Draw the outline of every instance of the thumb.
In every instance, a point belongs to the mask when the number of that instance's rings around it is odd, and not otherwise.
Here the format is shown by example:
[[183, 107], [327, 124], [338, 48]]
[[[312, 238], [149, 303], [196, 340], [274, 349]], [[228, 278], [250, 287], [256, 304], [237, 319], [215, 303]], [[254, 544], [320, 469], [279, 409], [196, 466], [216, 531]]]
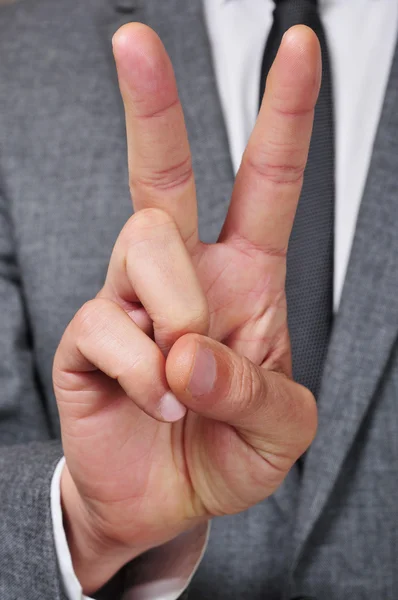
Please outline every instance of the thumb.
[[310, 391], [283, 375], [255, 365], [246, 358], [238, 355], [226, 346], [207, 337], [196, 334], [188, 334], [181, 337], [172, 348], [166, 361], [166, 375], [170, 388], [183, 404], [193, 411], [207, 418], [224, 422], [236, 428], [241, 436], [261, 455], [282, 470], [287, 471], [311, 443], [316, 433], [317, 419], [317, 412], [314, 398]]

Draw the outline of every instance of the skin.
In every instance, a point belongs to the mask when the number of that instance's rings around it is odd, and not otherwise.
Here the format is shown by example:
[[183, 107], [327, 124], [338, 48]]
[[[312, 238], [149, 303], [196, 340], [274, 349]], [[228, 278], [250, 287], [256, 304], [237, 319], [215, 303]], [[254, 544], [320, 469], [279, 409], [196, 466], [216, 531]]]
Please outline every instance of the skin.
[[301, 25], [286, 33], [268, 79], [261, 110], [235, 183], [228, 216], [217, 244], [205, 245], [198, 238], [195, 184], [187, 135], [171, 63], [160, 40], [152, 30], [138, 23], [122, 27], [114, 37], [114, 52], [126, 116], [130, 183], [135, 213], [122, 230], [114, 248], [103, 290], [77, 313], [64, 333], [54, 359], [53, 382], [59, 409], [66, 462], [60, 485], [67, 536], [76, 573], [86, 594], [92, 594], [131, 559], [214, 516], [241, 512], [275, 492], [296, 460], [306, 450], [315, 436], [317, 421], [315, 401], [310, 392], [291, 380], [291, 358], [284, 289], [288, 241], [302, 184], [321, 74], [320, 44], [311, 30]]

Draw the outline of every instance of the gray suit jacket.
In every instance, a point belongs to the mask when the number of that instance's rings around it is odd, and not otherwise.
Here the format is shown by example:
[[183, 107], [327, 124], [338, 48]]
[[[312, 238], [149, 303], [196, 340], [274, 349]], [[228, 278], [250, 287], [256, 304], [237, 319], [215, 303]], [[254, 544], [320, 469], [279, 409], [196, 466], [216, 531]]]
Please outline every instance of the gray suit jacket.
[[[200, 0], [137, 0], [132, 13], [118, 11], [124, 0], [22, 0], [0, 9], [0, 469], [0, 600], [59, 600], [64, 597], [55, 558], [49, 503], [50, 480], [61, 452], [58, 417], [51, 382], [52, 359], [62, 333], [75, 311], [101, 288], [113, 244], [131, 211], [126, 168], [124, 121], [110, 45], [111, 35], [127, 20], [142, 20], [156, 29], [165, 43], [175, 67], [189, 132], [197, 180], [201, 231], [204, 241], [216, 240], [228, 205], [233, 175]], [[319, 400], [319, 433], [306, 457], [303, 477], [293, 469], [281, 489], [271, 498], [243, 514], [214, 521], [209, 548], [188, 593], [189, 600], [280, 600], [306, 593], [322, 600], [398, 599], [398, 55], [396, 51], [360, 213], [339, 313], [336, 319]]]

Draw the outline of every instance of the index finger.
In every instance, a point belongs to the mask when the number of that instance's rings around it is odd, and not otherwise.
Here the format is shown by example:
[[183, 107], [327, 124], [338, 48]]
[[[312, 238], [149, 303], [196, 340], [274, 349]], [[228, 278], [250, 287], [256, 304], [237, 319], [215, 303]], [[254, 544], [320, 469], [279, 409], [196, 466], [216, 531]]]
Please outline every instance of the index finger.
[[229, 211], [219, 241], [231, 241], [275, 255], [285, 256], [303, 181], [303, 175], [308, 155], [315, 107], [320, 87], [321, 73], [321, 61], [320, 46], [316, 35], [309, 27], [299, 25], [292, 28], [285, 34], [276, 58], [269, 74], [260, 113], [242, 160], [235, 184]]
[[182, 108], [178, 96], [177, 87], [171, 62], [161, 41], [154, 31], [142, 24], [134, 23], [123, 26], [113, 37], [113, 47], [118, 73], [120, 88], [124, 104], [126, 120], [130, 187], [135, 210], [146, 208], [160, 208], [169, 214], [177, 224], [183, 239], [189, 247], [193, 247], [198, 240], [196, 193], [189, 145]]

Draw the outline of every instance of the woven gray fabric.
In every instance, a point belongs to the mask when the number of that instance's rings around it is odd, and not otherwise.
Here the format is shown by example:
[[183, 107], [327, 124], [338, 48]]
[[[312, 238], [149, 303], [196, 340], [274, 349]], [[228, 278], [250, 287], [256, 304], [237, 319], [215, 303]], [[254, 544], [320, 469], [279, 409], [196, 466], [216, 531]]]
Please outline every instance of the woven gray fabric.
[[14, 445], [0, 449], [0, 538], [1, 542], [0, 555], [0, 598], [6, 600], [66, 600], [60, 581], [53, 540], [49, 493], [50, 484], [54, 469], [62, 454], [60, 442], [53, 443], [34, 443], [22, 445]]
[[315, 112], [313, 131], [302, 191], [295, 219], [288, 250], [286, 288], [289, 329], [292, 349], [293, 375], [296, 381], [306, 386], [317, 396], [330, 335], [333, 311], [333, 257], [334, 215], [334, 145], [331, 71], [325, 35], [319, 16], [316, 0], [277, 0], [273, 15], [274, 20], [266, 45], [262, 62], [260, 92], [260, 100], [264, 92], [266, 77], [272, 65], [284, 33], [293, 25], [304, 24], [314, 30], [320, 42], [322, 54], [322, 83]]

